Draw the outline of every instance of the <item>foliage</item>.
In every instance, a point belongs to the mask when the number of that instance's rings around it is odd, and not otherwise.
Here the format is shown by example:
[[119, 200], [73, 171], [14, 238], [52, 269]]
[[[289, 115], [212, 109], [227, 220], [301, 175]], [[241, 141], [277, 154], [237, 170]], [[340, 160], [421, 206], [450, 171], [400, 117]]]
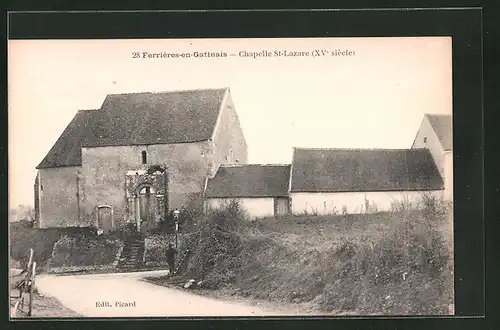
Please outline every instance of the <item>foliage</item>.
[[[452, 264], [451, 255], [435, 223], [438, 219], [424, 216], [422, 212], [415, 211], [409, 214], [402, 214], [401, 222], [392, 224], [384, 235], [370, 246], [362, 241], [348, 243], [348, 249], [343, 246], [329, 251], [332, 279], [325, 288], [325, 292], [319, 303], [325, 310], [350, 311], [362, 314], [402, 314], [409, 315], [436, 314], [446, 314], [452, 301]], [[345, 260], [337, 257], [342, 250], [349, 251], [350, 257]]]
[[[157, 233], [159, 234], [152, 234], [145, 238], [145, 262], [147, 266], [163, 266], [167, 265], [166, 255], [166, 251], [169, 244], [175, 245], [175, 234]], [[188, 247], [186, 243], [189, 241], [189, 234], [180, 233], [178, 236], [178, 245], [177, 249], [181, 255]]]
[[363, 214], [319, 216], [310, 215], [260, 219], [252, 222], [246, 221], [240, 208], [235, 204], [211, 212], [198, 233], [191, 238], [190, 245], [194, 250], [185, 275], [196, 280], [204, 280], [206, 288], [232, 287], [240, 295], [264, 299], [297, 303], [310, 302], [324, 312], [338, 314], [374, 314], [397, 315], [447, 314], [453, 301], [453, 278], [452, 253], [441, 230], [442, 225], [450, 222], [450, 207], [441, 200], [430, 195], [423, 195], [418, 207], [404, 199], [392, 212]]
[[404, 212], [409, 212], [415, 210], [416, 208], [413, 202], [412, 202], [407, 194], [403, 194], [403, 197], [400, 199], [396, 199], [392, 201], [391, 200], [390, 210], [397, 213]]
[[32, 247], [34, 251], [34, 259], [40, 267], [44, 266], [51, 257], [52, 255], [54, 244], [60, 239], [62, 235], [92, 235], [92, 230], [89, 228], [71, 227], [63, 228], [49, 228], [45, 229], [33, 228], [28, 223], [20, 222], [9, 224], [10, 236], [10, 251], [13, 259], [19, 261], [23, 268], [27, 264], [29, 256], [29, 251]]
[[216, 289], [234, 283], [236, 279], [237, 271], [240, 267], [242, 263], [239, 253], [242, 247], [241, 239], [239, 235], [235, 230], [241, 222], [246, 220], [245, 213], [238, 201], [231, 201], [220, 208], [212, 210], [200, 223], [198, 227], [198, 231], [190, 237], [187, 244], [191, 250], [191, 254], [187, 264], [185, 275], [190, 278], [204, 281], [204, 287]]
[[114, 230], [107, 235], [103, 235], [103, 237], [109, 237], [118, 239], [125, 242], [129, 241], [134, 240], [140, 236], [140, 234], [137, 229], [137, 225], [134, 223], [127, 223], [125, 227], [118, 228]]
[[102, 236], [85, 236], [81, 235], [75, 236], [69, 236], [65, 235], [55, 243], [52, 257], [50, 261], [50, 265], [55, 267], [66, 266], [105, 265], [111, 264], [116, 260], [116, 256], [122, 243], [121, 241], [115, 238]]

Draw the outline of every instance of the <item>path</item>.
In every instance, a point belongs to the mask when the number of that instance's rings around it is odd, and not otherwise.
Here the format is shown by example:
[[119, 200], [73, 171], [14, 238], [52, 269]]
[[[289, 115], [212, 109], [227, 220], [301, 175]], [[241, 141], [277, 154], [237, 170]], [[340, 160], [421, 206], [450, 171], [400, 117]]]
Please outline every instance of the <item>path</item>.
[[41, 294], [55, 297], [65, 306], [86, 317], [142, 317], [191, 316], [259, 316], [282, 315], [288, 314], [264, 309], [246, 304], [221, 301], [211, 298], [201, 296], [184, 291], [160, 286], [144, 282], [139, 279], [148, 276], [159, 276], [164, 275], [165, 271], [153, 271], [151, 272], [66, 276], [43, 275], [37, 278], [37, 287]]

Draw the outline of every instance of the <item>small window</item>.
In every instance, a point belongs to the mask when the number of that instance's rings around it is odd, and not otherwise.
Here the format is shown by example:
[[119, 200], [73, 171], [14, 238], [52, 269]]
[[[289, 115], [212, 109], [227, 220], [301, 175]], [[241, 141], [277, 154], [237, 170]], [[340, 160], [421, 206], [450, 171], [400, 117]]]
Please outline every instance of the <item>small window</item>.
[[146, 151], [142, 151], [142, 164], [147, 164], [147, 155]]
[[426, 143], [427, 143], [427, 137], [424, 137], [423, 142]]

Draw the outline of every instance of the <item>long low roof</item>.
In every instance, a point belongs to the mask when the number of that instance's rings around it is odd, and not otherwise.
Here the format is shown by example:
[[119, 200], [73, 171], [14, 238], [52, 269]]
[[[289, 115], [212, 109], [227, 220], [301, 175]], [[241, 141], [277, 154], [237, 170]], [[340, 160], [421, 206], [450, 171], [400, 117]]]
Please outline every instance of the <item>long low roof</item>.
[[280, 197], [288, 195], [290, 172], [290, 165], [252, 165], [221, 166], [213, 179], [208, 179], [204, 195], [208, 198], [225, 198], [248, 197]]
[[441, 190], [444, 186], [442, 178], [429, 151], [425, 149], [317, 149], [295, 148], [293, 155], [291, 181], [291, 192], [352, 192], [375, 191], [404, 191], [427, 190]]

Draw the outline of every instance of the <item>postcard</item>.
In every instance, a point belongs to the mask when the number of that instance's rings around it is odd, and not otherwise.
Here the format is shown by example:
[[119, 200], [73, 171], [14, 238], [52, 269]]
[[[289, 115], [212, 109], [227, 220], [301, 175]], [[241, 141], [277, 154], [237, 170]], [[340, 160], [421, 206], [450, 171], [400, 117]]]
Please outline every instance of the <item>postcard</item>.
[[8, 41], [9, 187], [10, 297], [12, 318], [135, 317], [291, 316], [454, 315], [453, 238], [452, 37], [365, 37], [361, 38], [14, 40]]

